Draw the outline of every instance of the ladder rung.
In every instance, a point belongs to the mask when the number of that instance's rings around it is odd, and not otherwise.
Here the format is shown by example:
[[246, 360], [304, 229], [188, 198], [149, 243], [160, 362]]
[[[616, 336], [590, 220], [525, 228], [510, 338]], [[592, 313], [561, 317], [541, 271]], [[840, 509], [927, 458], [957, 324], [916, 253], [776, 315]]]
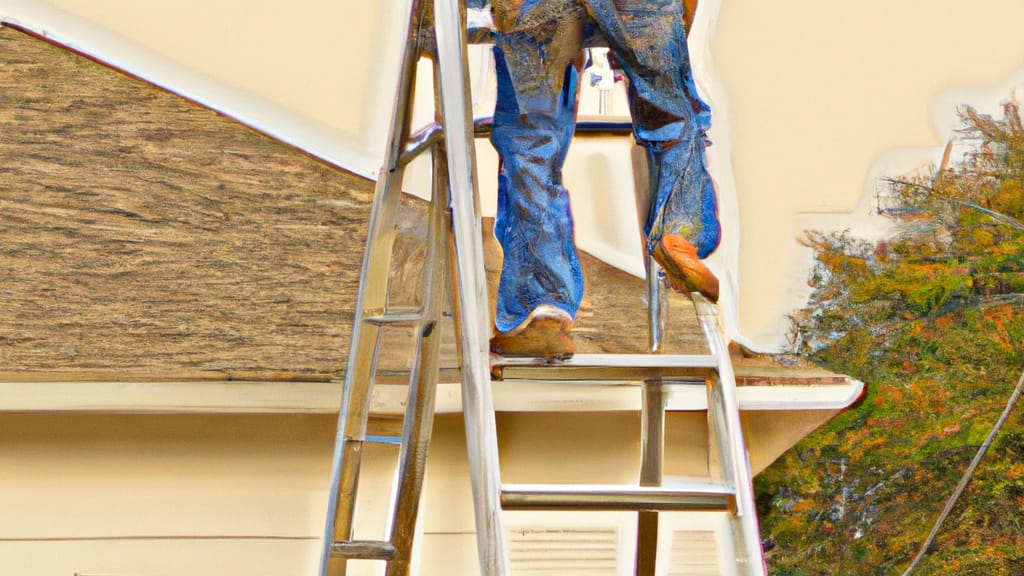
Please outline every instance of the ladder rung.
[[635, 381], [656, 378], [703, 377], [718, 367], [718, 359], [712, 355], [625, 354], [578, 354], [564, 360], [537, 358], [502, 357], [492, 360], [492, 372], [496, 379], [505, 380], [521, 379], [548, 380], [623, 381]]
[[643, 487], [612, 485], [581, 485], [525, 484], [503, 485], [501, 497], [502, 508], [509, 510], [578, 510], [599, 511], [603, 510], [696, 511], [728, 511], [736, 491], [724, 485], [710, 482], [685, 482], [659, 487]]
[[372, 560], [390, 560], [394, 557], [395, 551], [394, 547], [390, 542], [382, 541], [336, 541], [331, 544], [331, 550], [332, 556], [343, 557], [349, 559]]
[[378, 435], [371, 435], [369, 434], [365, 436], [365, 442], [369, 443], [378, 444], [401, 446], [402, 442], [402, 436]]
[[527, 366], [535, 366], [539, 367], [548, 366], [611, 368], [717, 368], [717, 358], [713, 355], [643, 354], [577, 354], [563, 360], [550, 360], [542, 358], [509, 357], [496, 361], [497, 365], [522, 367]]
[[432, 123], [425, 126], [410, 136], [406, 147], [397, 160], [396, 164], [398, 168], [406, 166], [422, 153], [432, 147], [443, 139], [444, 135], [443, 127], [437, 123]]
[[[398, 385], [408, 385], [410, 372], [408, 369], [381, 369], [376, 373], [375, 384]], [[441, 367], [439, 370], [438, 382], [445, 383], [456, 383], [460, 381], [461, 376], [459, 368], [449, 367]]]
[[379, 326], [387, 324], [414, 324], [423, 320], [423, 314], [419, 309], [413, 308], [404, 308], [384, 313], [366, 316], [363, 317], [363, 321], [371, 324]]

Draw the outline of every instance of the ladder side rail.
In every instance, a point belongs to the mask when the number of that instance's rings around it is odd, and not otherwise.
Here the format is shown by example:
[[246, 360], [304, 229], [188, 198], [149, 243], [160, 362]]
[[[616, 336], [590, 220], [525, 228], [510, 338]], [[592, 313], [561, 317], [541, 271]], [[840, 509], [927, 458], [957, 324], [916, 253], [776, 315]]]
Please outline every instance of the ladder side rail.
[[489, 376], [489, 310], [485, 276], [471, 112], [466, 92], [469, 86], [466, 61], [465, 2], [460, 0], [435, 0], [435, 26], [441, 107], [447, 147], [455, 253], [455, 276], [459, 294], [457, 299], [463, 410], [466, 426], [467, 449], [473, 493], [481, 574], [485, 576], [503, 576], [506, 572], [505, 550], [500, 518], [500, 480], [496, 426]]
[[382, 314], [386, 306], [387, 280], [390, 262], [390, 254], [394, 239], [394, 218], [381, 213], [395, 213], [401, 192], [379, 188], [374, 199], [363, 269], [355, 311], [346, 372], [344, 380], [336, 440], [321, 572], [322, 576], [338, 573], [329, 570], [331, 545], [334, 541], [351, 539], [359, 473], [369, 414], [369, 406], [383, 326], [363, 321], [364, 317]]
[[[662, 485], [663, 474], [665, 422], [665, 392], [662, 379], [644, 380], [642, 388], [641, 429], [641, 460], [639, 482], [640, 487], [658, 487]], [[659, 513], [653, 510], [640, 510], [637, 516], [637, 543], [635, 563], [635, 576], [654, 576], [657, 561]]]
[[[644, 380], [641, 416], [641, 466], [639, 480], [640, 486], [660, 486], [663, 478], [665, 419], [665, 391], [662, 378]], [[645, 249], [645, 284], [648, 308], [648, 353], [655, 354], [662, 350], [666, 321], [667, 303], [658, 265]], [[634, 566], [636, 576], [655, 576], [658, 556], [659, 513], [655, 511], [639, 511], [637, 517], [636, 556]], [[634, 186], [634, 199], [637, 205], [638, 227], [643, 230], [651, 199], [649, 166], [647, 154], [634, 140], [630, 155]], [[627, 126], [632, 134], [632, 122]]]
[[367, 316], [382, 313], [386, 310], [391, 253], [395, 237], [394, 215], [397, 211], [401, 194], [400, 185], [389, 189], [379, 191], [380, 205], [375, 200], [374, 210], [379, 213], [377, 217], [371, 217], [371, 230], [366, 251], [367, 260], [360, 281], [360, 293], [356, 307], [345, 379], [343, 385], [342, 405], [339, 411], [339, 433], [336, 445], [338, 468], [336, 481], [332, 480], [334, 530], [331, 537], [335, 540], [351, 539], [360, 467], [368, 422], [370, 401], [383, 330], [382, 326], [362, 321]]
[[444, 148], [442, 144], [432, 148], [433, 180], [432, 195], [429, 213], [428, 234], [429, 244], [425, 260], [427, 264], [424, 280], [423, 319], [417, 336], [418, 346], [410, 379], [397, 476], [397, 486], [392, 507], [392, 524], [388, 529], [389, 539], [395, 550], [395, 555], [387, 565], [386, 576], [407, 576], [410, 570], [411, 556], [433, 422], [437, 383], [439, 372], [439, 352], [441, 336], [441, 317], [444, 301], [447, 237], [445, 233], [447, 169]]
[[708, 388], [708, 402], [709, 418], [713, 419], [724, 475], [723, 481], [732, 485], [735, 491], [735, 499], [733, 503], [734, 529], [737, 551], [737, 564], [743, 575], [762, 576], [766, 573], [758, 523], [749, 460], [741, 425], [734, 373], [727, 345], [724, 338], [718, 316], [717, 307], [698, 293], [692, 294], [699, 322], [713, 354], [718, 358], [718, 377], [712, 379]]
[[320, 575], [345, 574], [345, 558], [331, 560], [334, 541], [351, 539], [360, 464], [365, 436], [373, 374], [381, 330], [379, 326], [364, 324], [363, 319], [371, 310], [383, 313], [387, 302], [387, 285], [394, 237], [394, 220], [400, 198], [404, 170], [397, 165], [401, 150], [408, 139], [416, 64], [421, 51], [418, 45], [420, 14], [422, 10], [422, 0], [409, 0], [406, 25], [407, 41], [399, 71], [398, 94], [392, 116], [392, 127], [382, 169], [377, 182], [369, 219], [367, 239], [355, 309], [346, 373], [344, 380], [333, 458], [327, 515], [321, 554]]
[[647, 487], [660, 486], [662, 482], [664, 453], [665, 415], [665, 404], [666, 400], [662, 380], [660, 378], [646, 381], [642, 384], [641, 430], [641, 464], [639, 478], [639, 485]]
[[[416, 73], [418, 63], [425, 50], [424, 44], [429, 43], [429, 0], [405, 0], [407, 7], [406, 42], [399, 66], [399, 71], [396, 92], [397, 97], [392, 110], [391, 129], [385, 154], [382, 173], [378, 176], [378, 185], [385, 176], [384, 170], [389, 172], [405, 166], [412, 159], [403, 157], [403, 151], [411, 140]], [[429, 134], [418, 134], [416, 140], [429, 139]], [[425, 131], [432, 131], [428, 126]]]
[[661, 276], [659, 265], [654, 261], [653, 257], [648, 257], [646, 269], [646, 284], [648, 307], [648, 346], [649, 352], [654, 353], [661, 351], [667, 323], [668, 302], [663, 280]]
[[[645, 278], [648, 309], [648, 352], [652, 354], [661, 352], [667, 321], [667, 296], [659, 265], [647, 251], [645, 242]], [[650, 185], [650, 166], [646, 149], [639, 145], [634, 140], [630, 153], [631, 167], [633, 175], [634, 195], [637, 211], [638, 229], [643, 230], [651, 208], [652, 196]]]

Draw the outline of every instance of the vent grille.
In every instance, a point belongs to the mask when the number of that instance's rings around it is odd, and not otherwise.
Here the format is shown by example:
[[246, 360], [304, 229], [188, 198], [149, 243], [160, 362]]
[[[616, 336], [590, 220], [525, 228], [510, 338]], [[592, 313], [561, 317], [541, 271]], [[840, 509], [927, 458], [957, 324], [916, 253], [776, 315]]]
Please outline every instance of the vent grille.
[[541, 528], [514, 528], [508, 530], [509, 557], [512, 576], [561, 576], [566, 575], [617, 576], [618, 529], [614, 527], [601, 528], [545, 527]]
[[668, 576], [719, 576], [722, 572], [720, 564], [716, 533], [712, 531], [681, 530], [673, 532], [671, 544], [670, 563]]

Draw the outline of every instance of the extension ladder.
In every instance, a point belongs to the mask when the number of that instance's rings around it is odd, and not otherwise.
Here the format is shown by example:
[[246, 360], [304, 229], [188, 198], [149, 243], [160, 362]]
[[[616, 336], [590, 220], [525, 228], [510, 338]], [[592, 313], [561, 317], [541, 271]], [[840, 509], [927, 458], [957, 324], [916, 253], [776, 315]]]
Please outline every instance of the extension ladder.
[[[509, 358], [491, 362], [488, 347], [490, 327], [473, 143], [474, 130], [467, 98], [465, 0], [410, 0], [407, 33], [390, 136], [373, 201], [339, 417], [319, 575], [343, 576], [349, 559], [385, 560], [387, 576], [408, 575], [431, 430], [439, 365], [440, 327], [446, 304], [444, 284], [450, 284], [459, 352], [463, 407], [481, 575], [506, 576], [508, 572], [500, 510], [629, 510], [638, 512], [636, 575], [654, 575], [659, 511], [720, 510], [731, 515], [737, 575], [764, 574], [750, 470], [740, 424], [733, 371], [715, 306], [698, 294], [691, 295], [711, 353], [704, 355], [658, 355], [663, 323], [663, 283], [650, 262], [648, 284], [652, 354], [578, 355], [556, 364], [543, 359]], [[600, 381], [613, 384], [642, 382], [641, 470], [638, 486], [582, 485], [501, 485], [490, 377], [505, 379]], [[667, 387], [707, 385], [709, 425], [721, 470], [715, 481], [662, 483], [665, 395]], [[392, 257], [404, 170], [414, 157], [431, 152], [433, 178], [421, 299], [415, 308], [390, 305]], [[416, 346], [408, 373], [408, 396], [400, 440], [367, 435], [371, 395], [378, 371], [384, 328], [407, 327]], [[401, 444], [386, 540], [353, 540], [354, 513], [364, 445], [375, 440]], [[435, 110], [440, 120], [413, 134], [410, 125], [416, 65], [422, 55], [433, 59]]]

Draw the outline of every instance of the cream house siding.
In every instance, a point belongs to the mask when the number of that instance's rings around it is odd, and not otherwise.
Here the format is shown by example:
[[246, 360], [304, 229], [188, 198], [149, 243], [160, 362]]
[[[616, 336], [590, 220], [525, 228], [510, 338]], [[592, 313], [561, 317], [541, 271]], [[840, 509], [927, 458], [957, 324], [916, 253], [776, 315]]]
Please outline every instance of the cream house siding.
[[[313, 407], [315, 414], [263, 413], [160, 413], [174, 408], [136, 405], [138, 413], [30, 412], [0, 414], [0, 511], [0, 563], [7, 572], [21, 576], [64, 574], [124, 576], [312, 574], [318, 561], [336, 416], [328, 407]], [[509, 482], [634, 482], [638, 466], [639, 414], [619, 410], [595, 412], [502, 412], [498, 419], [504, 479]], [[424, 575], [477, 574], [474, 527], [461, 414], [439, 415], [430, 454], [420, 526], [419, 561]], [[584, 529], [604, 533], [598, 546], [620, 552], [616, 566], [629, 565], [634, 514], [604, 514], [510, 513], [508, 527], [520, 540], [545, 528], [572, 540]], [[745, 411], [744, 419], [756, 472], [799, 437], [835, 413], [833, 408], [807, 411]], [[693, 476], [707, 473], [706, 428], [702, 412], [672, 412], [667, 431], [667, 476]], [[394, 448], [371, 445], [365, 460], [358, 520], [360, 538], [382, 536]], [[670, 540], [701, 540], [688, 531], [715, 530], [717, 519], [707, 515], [679, 515], [667, 520], [664, 537]], [[363, 564], [364, 573], [374, 573], [375, 565]], [[848, 398], [828, 401], [836, 405], [850, 403]], [[707, 554], [708, 543], [692, 542]], [[537, 554], [520, 550], [519, 559]]]
[[256, 574], [312, 574], [319, 541], [334, 425], [332, 416], [41, 414], [2, 414], [0, 452], [0, 560], [4, 573], [24, 575], [93, 574], [106, 576]]

